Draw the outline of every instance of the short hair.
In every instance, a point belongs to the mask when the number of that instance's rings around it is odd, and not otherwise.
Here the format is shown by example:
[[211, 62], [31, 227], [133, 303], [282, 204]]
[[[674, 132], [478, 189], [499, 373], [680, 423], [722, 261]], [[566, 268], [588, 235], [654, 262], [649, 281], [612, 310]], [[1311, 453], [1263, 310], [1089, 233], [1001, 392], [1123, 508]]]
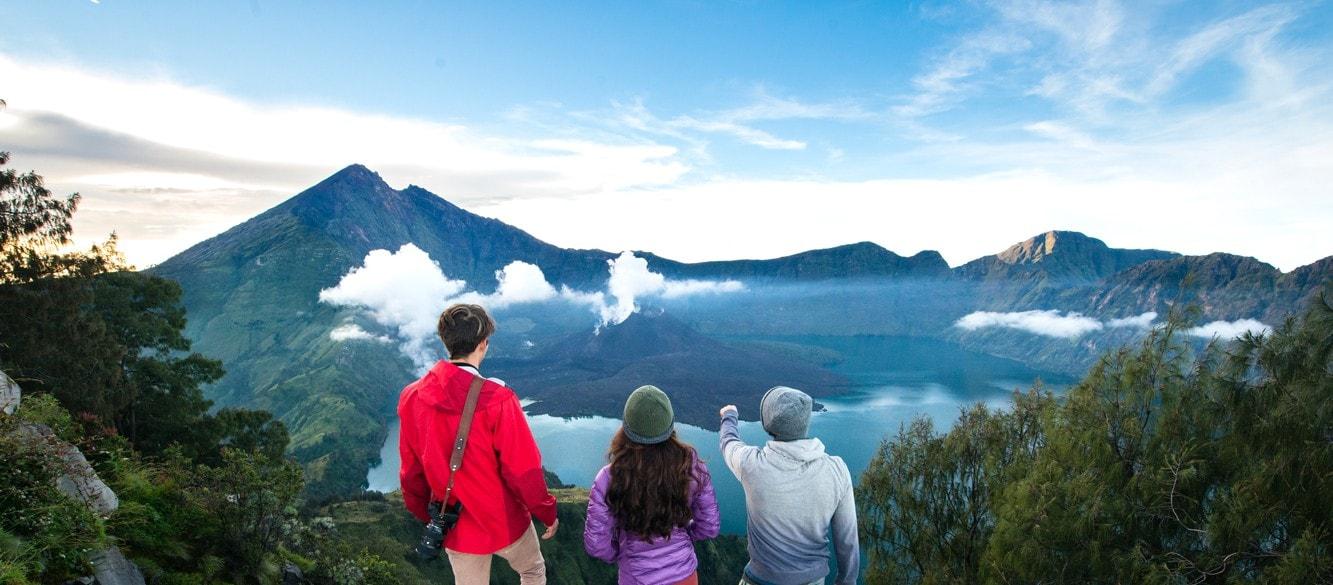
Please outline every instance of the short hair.
[[454, 304], [443, 311], [438, 322], [437, 331], [447, 350], [451, 359], [460, 359], [475, 352], [478, 346], [496, 331], [495, 323], [482, 306], [474, 304]]

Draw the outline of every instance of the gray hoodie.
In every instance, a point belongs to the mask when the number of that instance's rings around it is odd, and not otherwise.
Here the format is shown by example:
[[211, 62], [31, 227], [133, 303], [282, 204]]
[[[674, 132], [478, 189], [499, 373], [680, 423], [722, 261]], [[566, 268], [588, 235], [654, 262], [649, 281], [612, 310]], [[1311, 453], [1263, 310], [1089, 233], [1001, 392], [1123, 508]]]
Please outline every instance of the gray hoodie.
[[831, 530], [838, 566], [837, 585], [855, 584], [859, 570], [859, 553], [856, 512], [850, 473], [841, 458], [826, 454], [822, 442], [815, 438], [786, 441], [769, 441], [763, 448], [746, 445], [738, 435], [736, 414], [729, 411], [722, 420], [720, 438], [721, 448], [726, 464], [742, 484], [746, 496], [749, 563], [747, 572], [762, 582], [777, 585], [804, 584], [823, 578], [828, 574], [828, 534]]

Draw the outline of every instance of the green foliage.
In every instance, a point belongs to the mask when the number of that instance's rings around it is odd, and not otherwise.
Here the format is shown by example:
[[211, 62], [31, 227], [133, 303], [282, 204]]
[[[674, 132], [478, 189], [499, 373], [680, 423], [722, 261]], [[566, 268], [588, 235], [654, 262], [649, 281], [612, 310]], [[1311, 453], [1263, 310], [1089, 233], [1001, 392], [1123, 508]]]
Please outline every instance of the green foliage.
[[37, 573], [36, 567], [32, 558], [33, 553], [28, 545], [21, 539], [0, 528], [0, 585], [29, 585], [34, 582], [29, 580], [29, 576]]
[[282, 539], [284, 523], [295, 514], [295, 505], [302, 486], [302, 477], [300, 467], [288, 461], [270, 459], [261, 454], [228, 449], [223, 452], [223, 465], [219, 467], [200, 466], [195, 472], [188, 494], [190, 501], [215, 522], [216, 554], [227, 559], [227, 571], [239, 576], [258, 574], [269, 553], [275, 550]]
[[181, 334], [186, 322], [179, 284], [167, 280], [126, 272], [101, 275], [92, 281], [93, 293], [92, 311], [117, 343], [124, 347], [119, 365], [123, 378], [119, 387], [107, 392], [107, 410], [98, 414], [113, 421], [116, 428], [133, 442], [139, 451], [156, 455], [174, 442], [198, 449], [212, 443], [197, 423], [212, 403], [204, 399], [200, 386], [220, 379], [223, 373], [220, 362], [195, 354], [187, 354], [191, 343]]
[[86, 553], [101, 544], [103, 539], [100, 520], [81, 503], [69, 498], [55, 488], [57, 478], [63, 473], [61, 460], [41, 436], [20, 431], [17, 417], [0, 416], [0, 476], [6, 479], [0, 483], [0, 576], [13, 583], [34, 582], [55, 583], [84, 574], [87, 567]]
[[[55, 197], [44, 185], [42, 177], [31, 171], [21, 174], [12, 169], [0, 169], [0, 259], [0, 283], [16, 282], [27, 278], [32, 269], [49, 264], [46, 259], [54, 247], [67, 244], [72, 231], [70, 220], [80, 200], [79, 194], [73, 194], [62, 200]], [[0, 168], [9, 163], [9, 152], [0, 152]]]
[[[56, 247], [69, 243], [70, 221], [79, 201], [77, 194], [58, 200], [44, 186], [40, 175], [5, 169], [0, 170], [0, 341], [0, 368], [22, 384], [29, 397], [49, 393], [88, 427], [108, 426], [125, 436], [141, 451], [156, 455], [175, 442], [203, 451], [215, 443], [208, 426], [199, 424], [210, 406], [199, 387], [222, 378], [221, 363], [189, 352], [190, 342], [181, 332], [187, 324], [178, 283], [128, 271], [115, 248], [114, 235], [107, 245], [84, 252], [62, 253]], [[0, 153], [0, 168], [8, 162], [8, 153]]]
[[[274, 461], [282, 460], [289, 441], [286, 427], [267, 411], [240, 409], [223, 409], [209, 420], [211, 435], [209, 443], [245, 453], [255, 453]], [[206, 457], [205, 460], [216, 461], [215, 457]]]
[[857, 496], [861, 529], [868, 559], [867, 578], [875, 582], [978, 583], [981, 559], [996, 524], [989, 507], [995, 493], [1026, 468], [1044, 442], [1042, 423], [1054, 406], [1052, 394], [1037, 387], [1027, 393], [1015, 393], [1012, 411], [993, 411], [979, 404], [962, 413], [951, 433], [936, 436], [931, 420], [922, 416], [900, 431], [895, 439], [883, 442], [874, 460], [861, 477]]
[[1176, 338], [1176, 324], [1151, 332], [1139, 346], [1110, 353], [1059, 403], [1039, 393], [1017, 396], [1013, 411], [995, 413], [979, 407], [964, 414], [950, 433], [935, 436], [928, 422], [919, 421], [883, 446], [863, 477], [859, 495], [870, 563], [867, 579], [875, 583], [1234, 583], [1247, 582], [1309, 583], [1333, 581], [1333, 413], [1330, 357], [1333, 346], [1333, 308], [1321, 298], [1301, 321], [1290, 321], [1269, 337], [1249, 335], [1226, 347], [1210, 347], [1196, 358]]
[[[274, 582], [280, 545], [293, 518], [302, 481], [300, 468], [282, 457], [288, 442], [287, 430], [266, 411], [226, 410], [210, 415], [200, 387], [222, 377], [221, 363], [190, 352], [180, 286], [164, 279], [125, 271], [113, 244], [84, 253], [62, 254], [55, 247], [67, 243], [78, 196], [56, 201], [35, 174], [0, 171], [0, 367], [24, 385], [24, 397], [16, 417], [0, 416], [0, 583], [57, 583], [89, 573], [86, 558], [111, 536], [155, 583]], [[120, 507], [105, 521], [55, 488], [64, 466], [56, 453], [69, 447], [23, 426], [29, 423], [48, 425], [61, 440], [77, 445], [119, 495]]]
[[81, 435], [81, 430], [77, 426], [70, 414], [50, 395], [23, 396], [18, 409], [14, 412], [17, 419], [33, 423], [45, 425], [51, 429], [57, 437], [63, 440], [72, 442], [77, 440]]

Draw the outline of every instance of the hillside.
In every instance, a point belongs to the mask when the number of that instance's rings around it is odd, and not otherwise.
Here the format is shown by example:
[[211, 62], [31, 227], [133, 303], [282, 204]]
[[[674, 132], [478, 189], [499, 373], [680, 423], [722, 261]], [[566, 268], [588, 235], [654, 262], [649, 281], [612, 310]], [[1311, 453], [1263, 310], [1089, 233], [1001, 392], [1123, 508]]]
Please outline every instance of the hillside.
[[[959, 332], [952, 324], [970, 311], [1064, 310], [1121, 318], [1164, 309], [1178, 297], [1202, 302], [1205, 315], [1223, 319], [1256, 318], [1273, 324], [1333, 275], [1333, 261], [1327, 259], [1284, 275], [1256, 260], [1229, 256], [1183, 257], [1167, 251], [1116, 249], [1083, 234], [1055, 230], [950, 270], [938, 253], [929, 250], [906, 258], [867, 241], [773, 259], [683, 263], [642, 252], [651, 270], [673, 279], [738, 279], [746, 291], [729, 296], [638, 302], [647, 309], [665, 308], [695, 334], [685, 351], [669, 354], [626, 354], [614, 365], [591, 366], [575, 357], [545, 353], [590, 335], [595, 320], [583, 306], [544, 304], [511, 307], [506, 314], [491, 359], [513, 359], [515, 372], [502, 375], [543, 402], [537, 409], [557, 414], [616, 413], [618, 396], [644, 381], [679, 386], [685, 394], [745, 400], [777, 380], [817, 388], [836, 388], [838, 380], [815, 366], [783, 364], [750, 354], [757, 350], [709, 345], [712, 336], [901, 335], [941, 339], [1050, 370], [1080, 372], [1101, 350], [1124, 340], [1122, 330], [1071, 341], [1006, 330]], [[306, 466], [311, 496], [357, 492], [382, 443], [399, 389], [413, 378], [414, 367], [393, 344], [333, 340], [329, 333], [344, 322], [364, 318], [358, 310], [318, 303], [319, 291], [334, 286], [373, 249], [396, 249], [410, 242], [428, 254], [447, 275], [485, 293], [495, 288], [495, 272], [516, 259], [537, 265], [552, 284], [587, 291], [604, 290], [612, 252], [562, 249], [500, 221], [475, 215], [417, 186], [396, 190], [367, 168], [354, 164], [275, 207], [162, 263], [149, 272], [179, 281], [190, 320], [185, 331], [197, 351], [221, 360], [228, 374], [206, 391], [217, 407], [246, 406], [270, 410], [291, 429], [291, 453]], [[712, 424], [701, 399], [682, 408], [686, 420]], [[705, 388], [710, 372], [729, 372], [711, 383], [722, 392]], [[1177, 294], [1185, 282], [1191, 292], [1188, 298]]]
[[[372, 249], [396, 249], [409, 242], [427, 252], [451, 278], [463, 278], [483, 293], [495, 287], [494, 272], [516, 259], [536, 264], [553, 283], [593, 289], [606, 280], [609, 251], [567, 250], [540, 241], [520, 229], [466, 211], [415, 185], [396, 191], [363, 165], [351, 165], [281, 204], [150, 269], [150, 273], [180, 282], [190, 317], [186, 331], [196, 350], [222, 360], [228, 375], [207, 390], [218, 407], [245, 405], [272, 411], [292, 432], [291, 453], [306, 466], [311, 495], [357, 492], [384, 436], [399, 390], [412, 379], [413, 365], [390, 344], [351, 343], [331, 341], [328, 333], [356, 313], [350, 309], [339, 309], [318, 302], [318, 291], [333, 286]], [[751, 271], [747, 263], [714, 265], [701, 269], [660, 259], [652, 267], [673, 276], [718, 270], [722, 275]], [[885, 251], [872, 257], [849, 256], [847, 262], [860, 262], [863, 269], [883, 274], [886, 270], [865, 263], [897, 257]], [[837, 273], [840, 268], [824, 259], [826, 273]]]
[[825, 249], [813, 250], [774, 259], [701, 262], [690, 264], [676, 262], [650, 254], [644, 254], [655, 267], [667, 274], [684, 278], [713, 278], [720, 277], [742, 279], [822, 280], [867, 277], [939, 278], [949, 276], [949, 266], [937, 251], [924, 251], [910, 257], [904, 257], [871, 242], [862, 242]]
[[1012, 310], [1016, 308], [1044, 308], [1053, 292], [1075, 287], [1093, 285], [1108, 277], [1148, 261], [1176, 257], [1175, 253], [1156, 250], [1118, 249], [1109, 247], [1101, 240], [1072, 231], [1049, 231], [1017, 243], [996, 254], [985, 256], [966, 263], [952, 270], [955, 276], [975, 283], [984, 293], [978, 303], [978, 307], [996, 310]]
[[575, 334], [535, 358], [520, 360], [495, 360], [487, 364], [491, 371], [504, 372], [506, 381], [524, 396], [538, 401], [527, 408], [529, 412], [565, 416], [598, 415], [619, 419], [629, 393], [641, 385], [654, 384], [670, 394], [677, 421], [713, 430], [718, 428], [717, 409], [725, 403], [737, 403], [750, 418], [757, 414], [760, 397], [771, 387], [782, 384], [808, 389], [814, 397], [834, 395], [848, 385], [847, 379], [805, 361], [787, 358], [784, 354], [758, 346], [742, 347], [729, 345], [707, 338], [670, 315], [639, 313], [620, 324], [604, 328], [600, 332]]
[[1221, 253], [1202, 256], [1185, 256], [1143, 263], [1109, 278], [1095, 290], [1089, 291], [1086, 310], [1100, 312], [1122, 309], [1166, 311], [1172, 303], [1183, 302], [1198, 305], [1205, 320], [1233, 319], [1235, 315], [1251, 315], [1267, 323], [1276, 324], [1292, 314], [1292, 307], [1308, 306], [1323, 284], [1333, 275], [1333, 256], [1284, 274], [1276, 268], [1253, 258]]

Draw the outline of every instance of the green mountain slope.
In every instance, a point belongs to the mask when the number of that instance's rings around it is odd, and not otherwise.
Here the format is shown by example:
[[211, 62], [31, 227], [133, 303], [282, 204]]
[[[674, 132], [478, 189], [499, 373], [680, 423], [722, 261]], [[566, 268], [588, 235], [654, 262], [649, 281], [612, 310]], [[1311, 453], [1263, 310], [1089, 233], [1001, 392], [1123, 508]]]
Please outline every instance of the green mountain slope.
[[[609, 251], [560, 249], [502, 222], [472, 214], [416, 186], [395, 190], [364, 166], [352, 165], [279, 205], [150, 269], [150, 273], [179, 281], [190, 317], [186, 332], [196, 350], [223, 361], [228, 374], [207, 392], [219, 407], [243, 405], [270, 410], [291, 429], [291, 453], [307, 467], [309, 494], [317, 496], [358, 491], [382, 441], [400, 389], [413, 378], [414, 366], [391, 344], [333, 342], [327, 334], [356, 313], [318, 303], [319, 291], [336, 285], [343, 274], [360, 264], [371, 249], [396, 249], [410, 242], [428, 253], [451, 278], [462, 278], [484, 293], [495, 287], [494, 273], [515, 259], [538, 265], [551, 282], [586, 289], [600, 288], [606, 280]], [[715, 272], [721, 277], [761, 274], [786, 275], [788, 263], [817, 264], [825, 274], [838, 274], [838, 259], [867, 273], [891, 274], [900, 263], [896, 254], [857, 247], [850, 254], [811, 252], [808, 259], [711, 264], [703, 268], [656, 258], [653, 268], [674, 277]]]
[[[195, 350], [223, 361], [228, 375], [207, 391], [218, 407], [246, 406], [270, 410], [291, 429], [291, 453], [306, 466], [311, 496], [358, 492], [383, 439], [399, 390], [414, 377], [414, 367], [393, 344], [332, 341], [328, 333], [343, 322], [359, 318], [356, 311], [318, 303], [318, 294], [362, 262], [369, 251], [414, 244], [435, 259], [447, 275], [486, 293], [495, 287], [495, 272], [516, 259], [538, 265], [551, 283], [592, 291], [604, 288], [611, 252], [557, 248], [503, 222], [472, 214], [416, 186], [395, 190], [369, 169], [354, 164], [279, 205], [162, 263], [150, 272], [179, 281], [190, 317], [186, 332]], [[1206, 313], [1224, 319], [1261, 318], [1272, 325], [1333, 275], [1333, 260], [1327, 259], [1285, 275], [1258, 261], [1230, 256], [1186, 257], [1155, 250], [1119, 250], [1076, 232], [1048, 232], [952, 270], [931, 250], [907, 258], [867, 242], [766, 260], [682, 263], [644, 253], [651, 269], [672, 278], [736, 278], [752, 288], [746, 295], [695, 302], [676, 315], [704, 335], [911, 335], [955, 340], [967, 347], [1056, 371], [1080, 371], [1103, 349], [1129, 333], [1120, 331], [1069, 342], [998, 329], [961, 334], [951, 324], [974, 310], [1062, 309], [1082, 311], [1102, 318], [1131, 316], [1151, 310], [1163, 313], [1184, 282]], [[515, 308], [500, 333], [543, 344], [558, 343], [592, 322], [583, 309], [538, 306]], [[690, 366], [678, 360], [647, 360], [606, 379], [625, 382]], [[515, 337], [494, 357], [535, 357]], [[576, 401], [561, 405], [567, 411], [598, 411]], [[587, 400], [604, 399], [606, 393], [588, 393]]]

